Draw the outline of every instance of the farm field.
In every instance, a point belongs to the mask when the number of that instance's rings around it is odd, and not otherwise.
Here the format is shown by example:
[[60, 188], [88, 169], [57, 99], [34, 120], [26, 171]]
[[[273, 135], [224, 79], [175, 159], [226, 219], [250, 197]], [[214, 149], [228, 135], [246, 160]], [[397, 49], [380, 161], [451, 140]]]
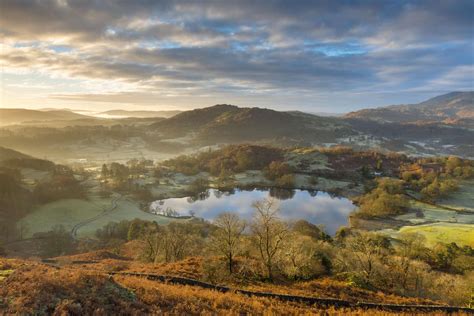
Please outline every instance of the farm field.
[[[408, 225], [400, 228], [399, 230], [393, 229], [385, 229], [380, 232], [396, 238], [403, 233], [417, 233], [423, 235], [426, 239], [428, 245], [432, 246], [439, 242], [444, 243], [449, 243], [454, 242], [460, 245], [474, 246], [474, 187], [473, 189], [474, 181], [465, 181], [461, 186], [459, 191], [454, 192], [446, 199], [440, 202], [438, 206], [425, 203], [419, 201], [411, 200], [410, 205], [412, 212], [397, 216], [395, 219], [406, 221], [414, 225], [412, 226]], [[448, 207], [459, 211], [450, 210], [442, 207]], [[469, 210], [473, 210], [472, 214]]]
[[165, 224], [173, 220], [179, 220], [163, 216], [147, 213], [143, 211], [139, 208], [138, 204], [130, 200], [125, 199], [121, 199], [117, 201], [117, 208], [103, 216], [92, 222], [78, 229], [78, 237], [93, 237], [97, 229], [99, 229], [106, 225], [110, 222], [119, 222], [123, 220], [132, 220], [136, 218], [149, 221], [154, 221], [160, 224]]
[[407, 233], [416, 233], [424, 236], [428, 245], [432, 246], [439, 242], [442, 243], [449, 243], [454, 242], [461, 246], [467, 245], [473, 247], [474, 247], [474, 225], [465, 224], [443, 223], [430, 224], [413, 226], [404, 226], [399, 231], [387, 230], [385, 232], [390, 234], [392, 237], [396, 237], [400, 234]]
[[[36, 233], [50, 231], [55, 225], [63, 225], [66, 230], [71, 230], [77, 224], [98, 215], [111, 207], [112, 198], [103, 199], [97, 197], [93, 197], [88, 200], [72, 199], [64, 199], [46, 204], [39, 207], [19, 221], [18, 225], [22, 227], [24, 231], [24, 238], [32, 237]], [[96, 230], [104, 226], [111, 221], [132, 220], [136, 218], [152, 221], [156, 221], [161, 224], [165, 223], [171, 220], [165, 217], [146, 213], [140, 210], [137, 204], [128, 200], [122, 199], [117, 202], [118, 205], [116, 209], [92, 222], [80, 228], [77, 233], [78, 237], [93, 237]]]
[[74, 225], [89, 218], [93, 217], [99, 214], [111, 204], [111, 199], [90, 198], [90, 200], [72, 199], [64, 199], [42, 205], [20, 220], [18, 224], [23, 226], [25, 230], [24, 237], [31, 237], [36, 233], [49, 231], [56, 225], [62, 225], [68, 230], [72, 229]]

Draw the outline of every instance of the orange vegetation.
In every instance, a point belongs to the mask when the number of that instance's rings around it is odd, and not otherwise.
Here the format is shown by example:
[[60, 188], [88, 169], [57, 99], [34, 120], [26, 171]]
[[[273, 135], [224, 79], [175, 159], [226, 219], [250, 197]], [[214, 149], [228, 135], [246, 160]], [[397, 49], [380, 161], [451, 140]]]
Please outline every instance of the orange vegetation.
[[[430, 305], [435, 304], [440, 305], [440, 303], [424, 299], [398, 296], [385, 293], [366, 290], [352, 285], [347, 282], [337, 280], [327, 277], [321, 279], [306, 281], [285, 282], [280, 284], [254, 281], [243, 284], [237, 280], [230, 279], [226, 281], [226, 285], [235, 288], [240, 288], [257, 291], [325, 298], [335, 298], [355, 302], [359, 301], [364, 302], [399, 304], [425, 304]], [[82, 254], [65, 257], [59, 257], [61, 264], [65, 267], [107, 271], [137, 272], [189, 278], [199, 280], [206, 281], [203, 270], [204, 258], [200, 257], [191, 257], [178, 262], [166, 263], [145, 263], [116, 255], [107, 251], [101, 250]], [[90, 263], [72, 263], [75, 261], [85, 261], [90, 260]]]
[[[379, 292], [369, 291], [352, 285], [346, 282], [328, 278], [316, 279], [318, 280], [287, 282], [281, 284], [277, 283], [270, 283], [254, 281], [250, 283], [243, 284], [237, 280], [230, 279], [226, 281], [227, 285], [233, 288], [240, 288], [249, 290], [282, 294], [297, 295], [324, 298], [332, 298], [341, 299], [353, 302], [370, 302], [377, 303], [427, 305], [442, 305], [438, 302], [435, 302], [425, 299], [405, 297]], [[80, 255], [61, 258], [64, 267], [92, 270], [134, 272], [146, 273], [182, 277], [206, 281], [204, 276], [203, 269], [204, 258], [200, 257], [193, 257], [177, 262], [152, 264], [129, 260], [105, 259], [101, 260], [98, 258], [109, 258], [115, 256], [105, 251], [99, 251]], [[73, 260], [91, 260], [96, 262], [78, 264], [72, 264], [70, 260], [64, 260], [67, 258], [73, 258]]]
[[239, 315], [243, 314], [264, 315], [358, 315], [366, 314], [375, 315], [388, 315], [393, 314], [385, 311], [355, 309], [312, 306], [294, 302], [283, 302], [275, 299], [248, 297], [233, 293], [222, 293], [195, 287], [166, 284], [135, 277], [123, 276], [110, 277], [80, 268], [57, 268], [30, 261], [0, 259], [0, 269], [10, 269], [15, 271], [0, 284], [0, 313], [12, 314], [95, 315], [120, 315], [159, 314], [182, 315]]

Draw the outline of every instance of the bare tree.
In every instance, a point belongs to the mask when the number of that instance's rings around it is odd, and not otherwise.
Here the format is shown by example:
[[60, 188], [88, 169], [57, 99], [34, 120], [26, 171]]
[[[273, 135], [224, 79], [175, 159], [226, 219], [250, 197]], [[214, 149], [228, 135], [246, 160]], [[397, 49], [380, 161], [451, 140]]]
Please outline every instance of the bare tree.
[[184, 259], [186, 256], [196, 252], [201, 241], [197, 229], [194, 225], [188, 223], [172, 222], [165, 226], [159, 226], [153, 227], [149, 230], [143, 232], [141, 238], [144, 242], [143, 256], [149, 261], [158, 262], [162, 260], [166, 262], [171, 262]]
[[273, 274], [276, 256], [282, 250], [285, 239], [289, 235], [289, 230], [287, 225], [278, 218], [279, 207], [274, 199], [266, 199], [264, 200], [255, 202], [253, 205], [255, 211], [251, 227], [254, 238], [260, 254], [261, 259], [267, 271], [267, 276], [269, 280], [273, 280]]
[[237, 214], [225, 212], [218, 215], [214, 221], [214, 223], [218, 228], [215, 232], [210, 244], [221, 254], [226, 258], [229, 271], [229, 274], [232, 274], [235, 256], [237, 255], [240, 249], [240, 244], [241, 238], [246, 226], [245, 221], [241, 220]]
[[349, 237], [345, 241], [345, 245], [347, 249], [350, 249], [352, 256], [351, 262], [345, 263], [348, 265], [353, 267], [349, 269], [353, 269], [355, 268], [360, 271], [362, 277], [367, 284], [373, 285], [378, 272], [378, 266], [385, 261], [388, 254], [388, 248], [390, 247], [390, 243], [388, 239], [372, 233], [362, 233], [362, 232]]
[[[414, 274], [412, 270], [416, 269], [413, 266], [417, 263], [412, 259], [415, 259], [424, 253], [426, 251], [425, 247], [424, 249], [425, 239], [423, 235], [411, 233], [406, 233], [401, 235], [401, 237], [397, 246], [397, 251], [400, 257], [399, 265], [392, 270], [397, 273], [397, 278], [403, 290], [409, 290], [410, 277]], [[418, 282], [415, 282], [414, 287], [416, 288], [413, 290], [417, 291]]]

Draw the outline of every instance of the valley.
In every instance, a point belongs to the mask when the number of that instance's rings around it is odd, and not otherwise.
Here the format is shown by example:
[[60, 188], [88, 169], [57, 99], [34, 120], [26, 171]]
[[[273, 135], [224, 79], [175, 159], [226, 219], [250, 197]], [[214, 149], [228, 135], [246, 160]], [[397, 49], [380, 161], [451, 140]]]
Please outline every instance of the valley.
[[[460, 124], [433, 121], [430, 117], [420, 118], [415, 121], [403, 120], [395, 121], [378, 119], [377, 114], [372, 114], [371, 110], [348, 114], [344, 117], [324, 117], [302, 112], [281, 112], [263, 108], [245, 108], [224, 104], [220, 104], [206, 108], [180, 112], [173, 112], [139, 113], [129, 112], [127, 117], [114, 117], [104, 118], [75, 113], [71, 110], [51, 111], [36, 111], [30, 110], [22, 114], [21, 110], [0, 109], [0, 145], [38, 157], [45, 157], [61, 163], [86, 162], [92, 165], [103, 162], [124, 161], [136, 158], [146, 158], [156, 160], [164, 160], [179, 154], [188, 154], [200, 150], [205, 150], [210, 146], [238, 143], [265, 144], [275, 146], [305, 146], [328, 147], [336, 144], [350, 146], [359, 150], [374, 149], [387, 152], [392, 151], [414, 156], [456, 155], [467, 158], [474, 158], [474, 148], [471, 141], [474, 137], [474, 132], [471, 127]], [[447, 94], [422, 103], [419, 108], [434, 103], [444, 108], [448, 108], [454, 104], [463, 104], [463, 108], [469, 108], [469, 103], [472, 99], [472, 92]], [[411, 105], [409, 109], [418, 109], [418, 105]]]
[[[162, 285], [158, 293], [184, 293], [179, 284], [153, 285], [135, 277], [141, 273], [151, 273], [155, 279], [183, 278], [192, 284], [221, 285], [247, 291], [272, 293], [265, 304], [279, 306], [279, 294], [309, 297], [319, 302], [330, 299], [343, 300], [348, 313], [356, 312], [370, 299], [373, 312], [384, 310], [383, 304], [422, 305], [468, 305], [474, 255], [474, 182], [474, 164], [470, 150], [471, 129], [442, 123], [391, 122], [350, 117], [322, 117], [299, 112], [282, 112], [258, 108], [241, 108], [230, 105], [217, 105], [212, 107], [176, 113], [160, 113], [168, 117], [155, 117], [158, 113], [112, 112], [78, 119], [73, 113], [69, 119], [62, 111], [61, 118], [4, 125], [0, 130], [0, 251], [7, 259], [0, 259], [0, 282], [15, 286], [16, 278], [29, 274], [23, 267], [44, 271], [49, 276], [51, 267], [81, 278], [88, 278], [86, 271], [113, 276], [114, 282], [105, 287], [124, 292], [139, 290], [148, 295]], [[232, 248], [221, 247], [225, 230], [240, 243]], [[145, 297], [140, 297], [143, 310], [156, 307]], [[297, 303], [288, 310], [293, 312], [308, 309], [303, 303]], [[241, 296], [234, 294], [239, 309], [257, 310], [240, 303]], [[260, 250], [273, 246], [274, 256], [268, 257]], [[43, 277], [33, 273], [32, 277], [45, 284]], [[90, 282], [97, 284], [104, 281], [99, 277]], [[44, 261], [21, 261], [33, 257]], [[422, 285], [414, 282], [421, 277], [425, 280]], [[261, 229], [272, 231], [266, 236]], [[209, 289], [211, 297], [218, 295]], [[119, 117], [134, 114], [138, 117]]]
[[[74, 229], [78, 238], [94, 238], [96, 231], [110, 223], [136, 219], [154, 221], [160, 224], [200, 217], [211, 220], [223, 210], [231, 209], [249, 220], [253, 202], [267, 198], [280, 199], [281, 215], [288, 220], [305, 219], [326, 229], [333, 236], [339, 228], [348, 224], [371, 231], [379, 231], [393, 237], [406, 231], [426, 230], [432, 224], [440, 225], [465, 224], [467, 230], [474, 222], [474, 212], [469, 208], [473, 201], [472, 180], [464, 180], [459, 183], [459, 188], [435, 203], [422, 201], [408, 196], [409, 204], [403, 214], [379, 217], [354, 219], [351, 213], [356, 210], [359, 196], [365, 191], [364, 184], [376, 181], [378, 177], [397, 177], [401, 164], [411, 163], [416, 160], [402, 155], [385, 156], [374, 152], [355, 152], [348, 148], [318, 149], [303, 147], [290, 149], [251, 145], [232, 145], [166, 160], [131, 160], [123, 165], [117, 162], [93, 165], [87, 162], [88, 168], [76, 163], [71, 166], [75, 177], [82, 188], [83, 198], [60, 199], [35, 206], [16, 224], [23, 238], [38, 236], [60, 226], [69, 231]], [[48, 184], [54, 176], [48, 170], [36, 170], [29, 167], [21, 169], [22, 185], [32, 191], [40, 183]], [[104, 174], [104, 166], [110, 170], [121, 167], [126, 173], [122, 176]], [[264, 155], [268, 162], [258, 160], [258, 155]], [[445, 238], [444, 242], [449, 243], [455, 239]], [[282, 162], [273, 163], [272, 158]]]

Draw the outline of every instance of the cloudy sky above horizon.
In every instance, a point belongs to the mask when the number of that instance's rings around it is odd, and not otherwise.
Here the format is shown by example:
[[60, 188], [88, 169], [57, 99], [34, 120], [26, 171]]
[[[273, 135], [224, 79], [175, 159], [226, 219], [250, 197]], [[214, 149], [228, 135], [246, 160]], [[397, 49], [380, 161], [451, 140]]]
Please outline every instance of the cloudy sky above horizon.
[[107, 1], [86, 1], [56, 0], [52, 1], [0, 0], [0, 60], [1, 68], [0, 107], [25, 107], [29, 108], [62, 107], [90, 110], [105, 110], [115, 108], [160, 110], [197, 108], [220, 103], [322, 112], [345, 112], [361, 108], [400, 103], [415, 103], [437, 95], [453, 91], [474, 90], [474, 1], [258, 1]]

